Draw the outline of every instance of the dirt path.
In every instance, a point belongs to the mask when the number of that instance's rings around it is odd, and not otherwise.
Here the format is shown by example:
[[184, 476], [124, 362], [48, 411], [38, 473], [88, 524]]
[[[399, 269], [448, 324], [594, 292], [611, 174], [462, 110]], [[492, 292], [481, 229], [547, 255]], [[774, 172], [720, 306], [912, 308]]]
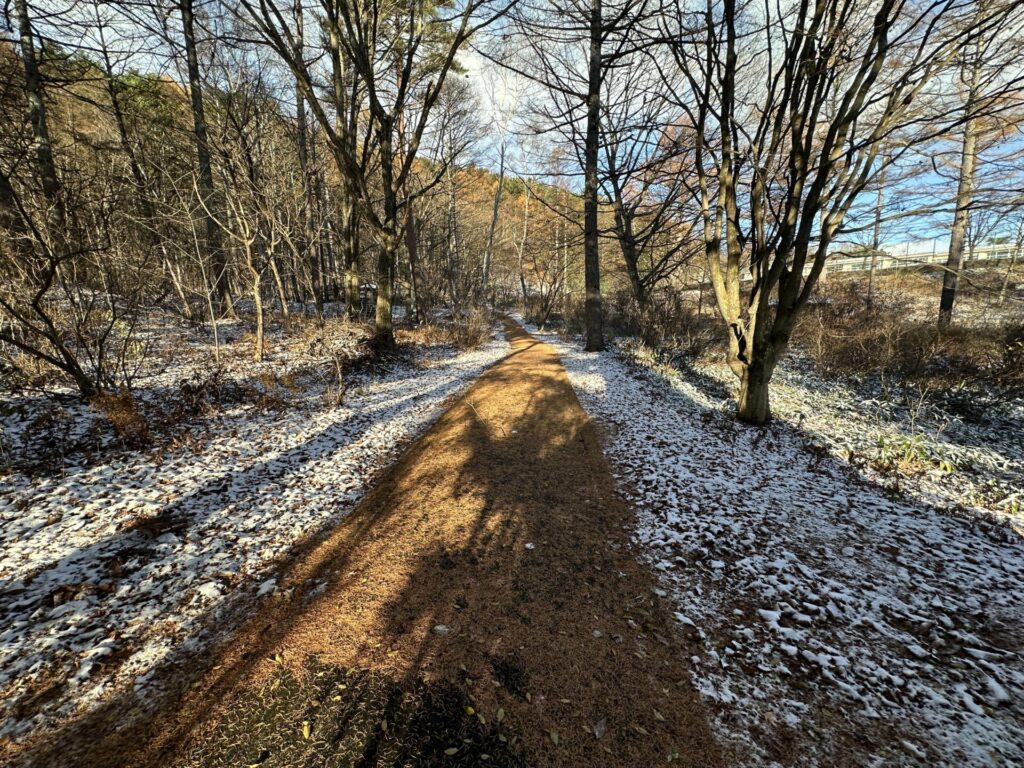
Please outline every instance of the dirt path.
[[513, 352], [484, 375], [385, 476], [342, 525], [298, 564], [281, 587], [294, 590], [256, 618], [176, 712], [128, 739], [121, 735], [97, 742], [102, 764], [213, 766], [541, 765], [588, 766], [717, 765], [722, 763], [686, 672], [689, 653], [653, 594], [654, 578], [634, 557], [628, 541], [629, 510], [617, 497], [595, 428], [586, 417], [553, 350], [509, 322]]

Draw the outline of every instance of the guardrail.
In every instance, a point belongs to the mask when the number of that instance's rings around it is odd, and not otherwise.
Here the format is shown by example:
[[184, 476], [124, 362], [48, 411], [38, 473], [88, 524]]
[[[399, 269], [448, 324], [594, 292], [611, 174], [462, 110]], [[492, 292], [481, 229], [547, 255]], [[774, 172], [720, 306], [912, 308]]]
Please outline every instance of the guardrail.
[[[901, 255], [895, 255], [887, 253], [879, 253], [876, 260], [876, 270], [901, 269], [946, 263], [948, 255], [945, 251], [928, 251]], [[996, 261], [1012, 258], [1016, 244], [983, 246], [968, 250], [965, 256], [965, 262]], [[863, 255], [836, 257], [830, 258], [826, 263], [826, 272], [833, 273], [871, 270], [871, 253]]]

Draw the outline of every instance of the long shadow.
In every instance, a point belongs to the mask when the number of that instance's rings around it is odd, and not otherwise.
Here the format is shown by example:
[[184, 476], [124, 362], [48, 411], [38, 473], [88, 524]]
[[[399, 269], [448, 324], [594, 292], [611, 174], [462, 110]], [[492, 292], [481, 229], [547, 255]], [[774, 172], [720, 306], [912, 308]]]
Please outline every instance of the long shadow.
[[[222, 417], [221, 410], [238, 405], [257, 405], [261, 395], [280, 394], [284, 401], [283, 408], [302, 408], [317, 398], [312, 389], [324, 380], [310, 373], [318, 366], [311, 365], [298, 370], [304, 391], [297, 398], [294, 392], [274, 393], [258, 376], [250, 374], [230, 374], [210, 387], [188, 411], [180, 410], [184, 387], [204, 387], [202, 378], [195, 380], [184, 377], [173, 384], [152, 384], [135, 387], [133, 395], [152, 431], [150, 439], [140, 446], [126, 445], [119, 441], [113, 427], [99, 413], [95, 413], [93, 424], [86, 432], [64, 440], [72, 425], [64, 423], [28, 430], [32, 435], [4, 447], [7, 453], [0, 456], [0, 468], [7, 468], [32, 476], [52, 475], [58, 468], [68, 477], [141, 450], [158, 448], [160, 444], [189, 431], [202, 430]], [[381, 371], [388, 372], [388, 382], [399, 384], [416, 378], [418, 374], [410, 358], [401, 354], [391, 357], [369, 357], [352, 360], [356, 367], [346, 374], [346, 382], [351, 389], [373, 381]], [[50, 394], [32, 394], [5, 395], [4, 405], [11, 410], [46, 418], [57, 408], [89, 409], [79, 396], [64, 393]], [[203, 408], [213, 406], [213, 415], [203, 413]]]
[[[165, 533], [181, 534], [223, 510], [205, 503], [206, 497], [227, 498], [235, 505], [254, 499], [256, 490], [249, 486], [249, 478], [257, 478], [261, 484], [285, 478], [304, 464], [321, 459], [338, 449], [358, 440], [358, 436], [344, 441], [337, 438], [352, 436], [354, 424], [358, 428], [373, 426], [376, 414], [395, 407], [396, 402], [390, 401], [377, 407], [358, 411], [349, 420], [329, 426], [303, 443], [274, 456], [241, 469], [229, 470], [208, 481], [192, 493], [163, 508], [159, 515], [145, 523], [101, 539], [88, 546], [37, 567], [25, 577], [18, 580], [18, 591], [30, 589], [38, 578], [49, 572], [74, 575], [74, 565], [81, 561], [91, 561], [101, 554], [106, 558], [114, 557], [126, 550], [142, 558], [152, 551], [156, 538]], [[453, 385], [442, 384], [432, 389], [411, 394], [401, 401], [420, 399]], [[108, 574], [89, 573], [90, 580], [98, 583], [108, 579]], [[0, 580], [0, 595], [13, 586], [10, 580]], [[122, 569], [118, 578], [123, 579], [135, 574]], [[25, 605], [15, 601], [6, 607], [24, 609]], [[248, 489], [252, 495], [234, 495]], [[0, 611], [0, 623], [9, 618]]]
[[[281, 584], [297, 588], [295, 597], [262, 610], [206, 668], [211, 670], [195, 689], [180, 688], [172, 706], [129, 724], [117, 721], [133, 704], [130, 696], [113, 701], [31, 755], [33, 765], [59, 764], [73, 747], [77, 765], [144, 766], [312, 765], [476, 765], [498, 749], [497, 764], [641, 765], [663, 760], [666, 749], [677, 748], [682, 765], [720, 764], [701, 710], [696, 706], [684, 664], [685, 650], [653, 595], [654, 577], [632, 556], [628, 541], [629, 510], [616, 496], [596, 430], [579, 406], [555, 355], [532, 358], [540, 342], [519, 338], [513, 353], [491, 369], [410, 448], [338, 528], [296, 562]], [[335, 694], [339, 701], [326, 707], [319, 681], [367, 680], [388, 680], [387, 694]], [[417, 723], [431, 722], [430, 735], [460, 736], [454, 743], [430, 738]], [[412, 716], [402, 714], [410, 699], [421, 702]], [[435, 685], [454, 694], [431, 698]], [[469, 705], [450, 713], [452, 702]], [[289, 675], [309, 683], [294, 686]]]
[[[188, 531], [218, 516], [230, 515], [226, 507], [243, 508], [246, 525], [256, 525], [277, 515], [272, 505], [261, 504], [260, 486], [285, 480], [304, 465], [319, 460], [358, 441], [360, 433], [375, 423], [378, 413], [396, 407], [391, 399], [375, 407], [361, 410], [344, 423], [330, 425], [301, 444], [244, 468], [228, 470], [207, 481], [192, 493], [163, 508], [158, 516], [79, 548], [41, 566], [21, 578], [0, 580], [0, 626], [6, 627], [23, 620], [64, 584], [136, 583], [168, 566], [191, 571], [203, 571], [218, 551], [215, 547], [200, 556], [181, 556], [176, 551], [186, 544]], [[254, 596], [247, 591], [234, 591], [218, 601], [193, 623], [193, 628], [229, 624], [239, 610], [251, 604]], [[64, 675], [57, 673], [50, 684], [38, 687], [33, 694], [16, 703], [11, 715], [19, 718], [57, 695], [70, 684]], [[305, 532], [293, 549], [301, 551], [338, 523], [338, 514], [325, 515], [317, 529]], [[195, 653], [183, 648], [170, 654], [163, 666], [176, 670]], [[458, 383], [447, 382], [425, 391], [417, 391], [402, 400], [426, 398], [446, 389], [457, 390]], [[16, 656], [20, 646], [13, 640], [0, 646], [6, 654]], [[167, 596], [160, 602], [172, 610], [184, 596]], [[178, 543], [171, 545], [157, 541], [166, 533], [176, 534]], [[176, 547], [169, 555], [159, 551], [166, 546]], [[280, 560], [286, 562], [293, 555], [282, 551]], [[225, 529], [231, 530], [231, 520], [225, 520]], [[117, 601], [111, 590], [108, 601]]]

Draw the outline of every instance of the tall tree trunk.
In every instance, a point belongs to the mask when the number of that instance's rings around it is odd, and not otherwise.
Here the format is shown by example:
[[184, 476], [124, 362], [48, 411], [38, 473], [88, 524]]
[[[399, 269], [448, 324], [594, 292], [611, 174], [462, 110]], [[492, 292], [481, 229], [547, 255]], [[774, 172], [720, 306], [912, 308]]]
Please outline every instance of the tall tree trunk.
[[357, 207], [354, 201], [347, 196], [342, 205], [342, 252], [344, 260], [345, 278], [344, 276], [346, 306], [349, 318], [354, 319], [358, 316], [360, 307], [359, 290], [360, 286], [359, 269], [359, 227]]
[[388, 349], [394, 347], [393, 321], [392, 313], [394, 274], [397, 252], [397, 235], [392, 235], [378, 237], [377, 290], [375, 318], [375, 329], [372, 345], [379, 349]]
[[274, 281], [278, 296], [282, 321], [286, 322], [289, 316], [289, 312], [287, 298], [284, 284], [277, 263], [277, 256], [271, 255], [269, 259], [269, 264]]
[[[310, 268], [310, 280], [317, 316], [322, 318], [325, 295], [325, 289], [320, 258], [321, 254], [313, 229], [313, 215], [315, 207], [308, 138], [308, 131], [305, 100], [296, 79], [295, 95], [296, 115], [297, 146], [303, 192], [302, 222], [303, 226], [303, 252]], [[299, 60], [303, 60], [304, 34], [302, 7], [301, 0], [295, 0], [294, 8], [296, 53]]]
[[879, 171], [877, 182], [877, 188], [872, 240], [872, 247], [867, 296], [867, 308], [873, 307], [876, 276], [877, 263], [881, 242], [881, 234], [882, 212], [884, 201], [885, 172], [884, 167]]
[[518, 269], [522, 300], [522, 308], [524, 319], [527, 319], [528, 307], [528, 291], [525, 277], [524, 262], [524, 257], [529, 228], [529, 205], [530, 191], [527, 186], [524, 196], [524, 207], [522, 236], [517, 248], [518, 262]]
[[493, 253], [494, 241], [498, 219], [500, 205], [503, 193], [505, 170], [506, 144], [503, 138], [499, 150], [499, 174], [493, 203], [491, 220], [488, 232], [484, 257], [482, 278], [484, 295], [486, 298], [489, 288], [489, 280]]
[[49, 236], [57, 239], [55, 250], [62, 252], [67, 229], [66, 210], [60, 181], [57, 173], [48, 126], [47, 114], [34, 42], [34, 33], [26, 0], [15, 0], [15, 8], [19, 29], [20, 44], [24, 69], [26, 99], [28, 104], [28, 116], [32, 132], [32, 153], [44, 196], [50, 209], [51, 225], [54, 230]]
[[598, 225], [598, 170], [602, 29], [602, 0], [591, 0], [590, 21], [590, 40], [585, 151], [584, 227], [585, 326], [586, 337], [585, 350], [598, 351], [604, 349], [600, 275]]
[[225, 253], [220, 229], [212, 213], [215, 195], [213, 175], [205, 115], [205, 110], [195, 34], [194, 0], [179, 0], [185, 49], [198, 171], [198, 188], [203, 202], [207, 249], [214, 278], [214, 288], [220, 304], [229, 307], [231, 303]]
[[264, 314], [262, 298], [261, 274], [259, 270], [255, 268], [250, 260], [249, 268], [252, 280], [252, 294], [254, 302], [255, 319], [256, 325], [254, 347], [254, 360], [257, 362], [262, 362], [264, 354]]
[[941, 329], [951, 324], [960, 275], [963, 265], [964, 251], [971, 215], [971, 207], [973, 203], [978, 132], [977, 117], [974, 113], [980, 72], [980, 62], [976, 61], [973, 66], [972, 80], [965, 107], [966, 114], [955, 211], [940, 301], [938, 324]]
[[455, 181], [449, 168], [448, 175], [448, 208], [447, 212], [448, 246], [448, 279], [450, 299], [453, 313], [458, 313], [461, 309], [458, 301], [457, 290], [459, 271], [459, 261], [456, 211], [456, 198]]
[[421, 321], [419, 304], [421, 300], [418, 281], [418, 248], [416, 227], [412, 200], [407, 197], [404, 231], [406, 248], [409, 261], [410, 279], [410, 299], [411, 321], [417, 324]]

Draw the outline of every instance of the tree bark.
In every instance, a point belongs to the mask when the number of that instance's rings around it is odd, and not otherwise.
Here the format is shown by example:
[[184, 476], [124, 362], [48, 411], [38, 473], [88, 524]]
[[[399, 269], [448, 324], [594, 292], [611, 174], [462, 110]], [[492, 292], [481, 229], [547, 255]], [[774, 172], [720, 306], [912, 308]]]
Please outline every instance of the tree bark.
[[212, 212], [215, 190], [205, 115], [205, 111], [195, 35], [194, 0], [179, 0], [185, 49], [198, 171], [198, 188], [203, 201], [207, 248], [214, 279], [214, 289], [221, 305], [230, 307], [230, 294], [225, 253], [220, 229]]
[[453, 313], [457, 313], [462, 309], [459, 305], [457, 288], [459, 268], [458, 237], [456, 211], [456, 194], [455, 181], [449, 169], [448, 176], [448, 207], [447, 211], [448, 247], [448, 278], [450, 299]]
[[737, 416], [740, 421], [754, 425], [765, 425], [771, 418], [769, 399], [771, 372], [763, 365], [745, 366], [741, 376], [737, 410]]
[[[297, 146], [303, 193], [303, 252], [310, 269], [310, 280], [317, 316], [322, 318], [326, 289], [321, 261], [321, 251], [318, 245], [313, 227], [313, 214], [315, 209], [314, 188], [310, 163], [306, 106], [298, 79], [296, 78], [295, 96], [296, 114]], [[296, 58], [303, 61], [304, 31], [301, 0], [294, 0]]]
[[397, 252], [397, 238], [382, 235], [378, 238], [377, 291], [374, 335], [371, 341], [372, 346], [377, 349], [389, 349], [395, 346], [393, 330], [392, 305], [393, 299], [394, 270]]
[[346, 307], [349, 319], [356, 319], [359, 313], [360, 302], [359, 293], [360, 282], [359, 273], [359, 228], [357, 208], [354, 200], [346, 195], [342, 205], [342, 229], [341, 233], [345, 275], [344, 279]]
[[271, 255], [269, 259], [269, 264], [274, 281], [278, 296], [282, 321], [286, 322], [289, 316], [289, 312], [287, 298], [285, 288], [277, 264], [277, 260], [276, 256]]
[[494, 241], [504, 185], [505, 167], [506, 145], [503, 138], [499, 150], [499, 174], [493, 203], [492, 212], [484, 256], [482, 281], [483, 293], [485, 297], [488, 295], [489, 281], [493, 252]]
[[876, 202], [873, 227], [871, 260], [869, 274], [867, 301], [868, 308], [873, 308], [877, 263], [881, 242], [881, 233], [882, 211], [884, 200], [885, 171], [883, 167], [879, 172], [877, 183]]
[[598, 169], [602, 32], [602, 0], [591, 0], [590, 19], [590, 39], [585, 150], [584, 235], [585, 328], [585, 351], [599, 351], [604, 349], [602, 307], [600, 284], [599, 244], [598, 231]]
[[972, 80], [965, 108], [967, 116], [965, 123], [955, 211], [940, 301], [938, 324], [941, 329], [951, 324], [960, 275], [963, 265], [965, 244], [971, 216], [971, 207], [973, 203], [978, 132], [977, 118], [974, 113], [980, 70], [980, 62], [974, 62]]
[[410, 299], [411, 321], [415, 324], [421, 322], [419, 303], [421, 299], [418, 278], [418, 245], [415, 219], [412, 200], [407, 197], [404, 232], [409, 263], [410, 277]]
[[[60, 181], [57, 174], [48, 127], [47, 114], [34, 42], [34, 34], [26, 0], [15, 0], [15, 8], [19, 29], [20, 44], [24, 69], [26, 99], [28, 104], [28, 116], [32, 131], [32, 154], [41, 183], [44, 196], [51, 209], [52, 224], [55, 231], [50, 234], [63, 243], [67, 227], [65, 206]], [[62, 251], [64, 247], [58, 247], [57, 251]]]
[[252, 279], [252, 293], [254, 302], [255, 320], [256, 324], [254, 348], [254, 360], [257, 362], [262, 362], [264, 354], [264, 318], [262, 297], [261, 274], [256, 268], [252, 267], [250, 262], [250, 272]]
[[524, 264], [524, 258], [525, 250], [529, 229], [529, 205], [530, 191], [527, 186], [524, 195], [524, 204], [522, 236], [517, 248], [518, 262], [518, 272], [520, 284], [522, 300], [522, 310], [524, 318], [527, 318], [528, 308], [528, 290], [525, 277]]

